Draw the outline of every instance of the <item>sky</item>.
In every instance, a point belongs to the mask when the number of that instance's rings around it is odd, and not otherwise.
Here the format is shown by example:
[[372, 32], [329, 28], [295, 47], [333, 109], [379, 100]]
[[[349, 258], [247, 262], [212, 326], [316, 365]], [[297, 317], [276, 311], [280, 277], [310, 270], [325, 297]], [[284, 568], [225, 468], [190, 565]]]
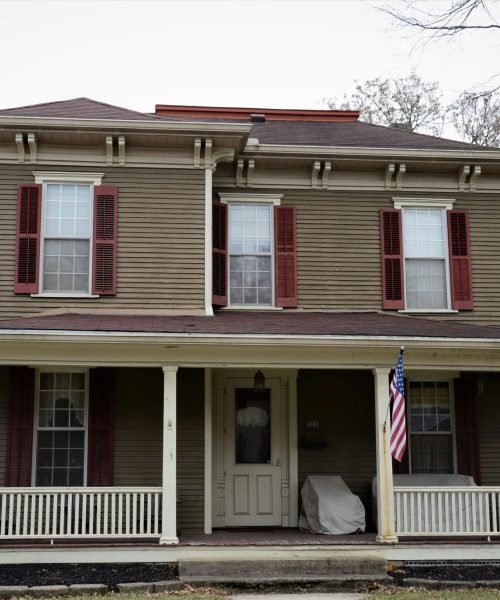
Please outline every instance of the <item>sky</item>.
[[[421, 43], [414, 33], [396, 27], [390, 17], [375, 8], [384, 3], [377, 0], [213, 0], [129, 0], [54, 0], [0, 0], [0, 107], [4, 108], [83, 96], [142, 111], [153, 112], [155, 103], [276, 108], [319, 108], [322, 98], [343, 96], [353, 90], [355, 82], [380, 77], [403, 77], [415, 69], [425, 81], [439, 81], [446, 101], [450, 101], [464, 89], [500, 81], [491, 79], [499, 67], [500, 37], [498, 32], [482, 32], [466, 35], [453, 42]], [[426, 0], [426, 5], [447, 6], [449, 0]], [[386, 0], [391, 7], [404, 8], [403, 0]], [[500, 21], [500, 2], [493, 0], [493, 8]]]

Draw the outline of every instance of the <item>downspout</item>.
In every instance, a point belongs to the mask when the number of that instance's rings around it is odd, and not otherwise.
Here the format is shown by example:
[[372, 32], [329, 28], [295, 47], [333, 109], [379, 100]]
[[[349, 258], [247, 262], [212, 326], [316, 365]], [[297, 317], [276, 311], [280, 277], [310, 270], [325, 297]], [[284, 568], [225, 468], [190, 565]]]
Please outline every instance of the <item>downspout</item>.
[[214, 315], [212, 303], [212, 217], [212, 165], [205, 165], [205, 282], [204, 286], [205, 292], [205, 315], [210, 316]]

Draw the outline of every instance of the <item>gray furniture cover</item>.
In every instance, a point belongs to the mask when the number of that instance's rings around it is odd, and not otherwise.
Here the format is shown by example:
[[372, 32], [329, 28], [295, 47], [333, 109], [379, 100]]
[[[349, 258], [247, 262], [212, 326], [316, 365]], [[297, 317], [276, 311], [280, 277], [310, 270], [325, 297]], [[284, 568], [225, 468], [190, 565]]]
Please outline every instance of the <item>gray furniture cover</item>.
[[365, 531], [366, 524], [364, 507], [359, 497], [353, 494], [340, 476], [308, 475], [301, 490], [302, 504], [302, 509], [298, 527], [304, 530], [322, 534], [347, 534]]

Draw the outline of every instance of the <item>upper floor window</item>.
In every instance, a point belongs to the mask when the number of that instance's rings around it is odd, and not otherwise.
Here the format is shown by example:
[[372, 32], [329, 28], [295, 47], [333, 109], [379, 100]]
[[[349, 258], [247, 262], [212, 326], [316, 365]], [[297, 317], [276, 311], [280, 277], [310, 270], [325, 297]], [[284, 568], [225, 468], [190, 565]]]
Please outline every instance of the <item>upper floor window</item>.
[[449, 288], [448, 283], [446, 222], [444, 216], [444, 210], [437, 208], [403, 208], [403, 217], [404, 267], [405, 273], [406, 305], [407, 309], [445, 309], [449, 307]]
[[297, 307], [297, 284], [296, 211], [293, 205], [281, 205], [282, 194], [268, 193], [232, 192], [230, 193], [219, 193], [220, 201], [214, 201], [212, 216], [212, 304], [218, 307], [232, 306], [236, 308]]
[[383, 308], [388, 309], [422, 311], [470, 310], [473, 308], [471, 263], [468, 214], [465, 210], [451, 210], [453, 201], [437, 201], [416, 199], [402, 200], [394, 199], [395, 209], [381, 209], [381, 244], [382, 266]]
[[118, 192], [116, 187], [100, 185], [103, 174], [56, 172], [35, 172], [35, 183], [20, 184], [18, 188], [15, 281], [14, 290], [16, 294], [83, 296], [114, 295], [116, 290], [117, 221], [118, 207]]
[[90, 293], [90, 273], [92, 206], [93, 189], [91, 185], [77, 184], [62, 184], [48, 183], [45, 188], [43, 235], [42, 292], [81, 293]]
[[229, 305], [273, 305], [273, 225], [272, 204], [254, 204], [230, 203], [229, 211]]

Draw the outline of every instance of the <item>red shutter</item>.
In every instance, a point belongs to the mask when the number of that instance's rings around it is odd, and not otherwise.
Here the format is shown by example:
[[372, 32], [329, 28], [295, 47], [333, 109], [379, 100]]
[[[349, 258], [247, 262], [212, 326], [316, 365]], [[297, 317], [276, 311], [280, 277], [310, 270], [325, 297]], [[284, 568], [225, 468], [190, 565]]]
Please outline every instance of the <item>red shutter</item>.
[[41, 184], [20, 184], [18, 188], [17, 207], [17, 229], [15, 275], [14, 292], [18, 294], [26, 294], [39, 293], [39, 258], [41, 211]]
[[274, 212], [275, 224], [275, 251], [276, 305], [280, 307], [297, 307], [297, 302], [296, 249], [296, 216], [295, 207], [287, 206], [275, 206]]
[[213, 209], [212, 232], [213, 255], [212, 292], [212, 303], [217, 306], [227, 306], [227, 204], [213, 202]]
[[448, 213], [448, 228], [449, 250], [452, 308], [458, 310], [473, 310], [471, 266], [469, 226], [467, 211], [461, 210], [449, 210]]
[[382, 277], [383, 297], [383, 309], [404, 309], [403, 251], [402, 242], [402, 215], [400, 209], [381, 209], [380, 214], [381, 246]]
[[457, 470], [460, 474], [472, 476], [477, 484], [481, 484], [479, 445], [478, 419], [477, 416], [477, 378], [466, 378], [454, 379], [454, 386], [455, 426], [456, 437], [457, 459]]
[[115, 186], [94, 186], [94, 228], [93, 233], [94, 237], [93, 244], [93, 280], [92, 293], [98, 295], [116, 295], [116, 257], [117, 235], [117, 217], [118, 207], [117, 203], [118, 191]]
[[88, 437], [88, 466], [87, 481], [89, 486], [113, 486], [113, 423], [115, 388], [115, 370], [111, 368], [98, 368], [89, 370], [89, 414]]
[[10, 371], [10, 387], [8, 419], [5, 486], [12, 487], [32, 486], [32, 461], [35, 379], [35, 370], [27, 367], [12, 367]]

